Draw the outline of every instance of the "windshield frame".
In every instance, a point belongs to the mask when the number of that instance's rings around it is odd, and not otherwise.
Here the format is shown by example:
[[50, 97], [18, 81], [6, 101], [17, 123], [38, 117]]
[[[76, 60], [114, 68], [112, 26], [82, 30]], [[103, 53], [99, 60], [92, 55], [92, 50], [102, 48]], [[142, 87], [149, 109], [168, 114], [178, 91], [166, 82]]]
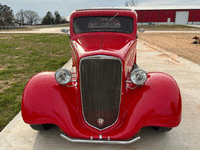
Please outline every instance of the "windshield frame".
[[[114, 16], [85, 16], [75, 17], [73, 20], [73, 32], [76, 34], [90, 33], [97, 32], [95, 33], [104, 32], [110, 32], [117, 33], [132, 34], [134, 30], [134, 19], [130, 16], [117, 16], [118, 14], [117, 15], [113, 17]], [[100, 25], [98, 29], [98, 31], [97, 29], [95, 32], [94, 27], [92, 31], [90, 27], [90, 31], [86, 32], [83, 31], [79, 33], [75, 30], [76, 23], [77, 19], [78, 19], [82, 18], [81, 19], [85, 18], [88, 19], [87, 22], [85, 25], [87, 25], [88, 31], [89, 29], [88, 25], [89, 21], [88, 20], [91, 18], [90, 22], [93, 19], [100, 18], [98, 19], [103, 18], [107, 18], [105, 17], [109, 18], [108, 23], [109, 23], [112, 18], [112, 20], [115, 19], [125, 19], [123, 20], [127, 19], [127, 21], [131, 22], [131, 25], [128, 27], [133, 27], [129, 29], [129, 32], [125, 32], [123, 31], [128, 31], [124, 29], [122, 32], [122, 28], [120, 25], [120, 30], [121, 30], [120, 32], [118, 27], [118, 31], [117, 31], [116, 27], [105, 27], [104, 30], [100, 30], [103, 29]], [[108, 30], [105, 29], [110, 29]], [[125, 28], [124, 26], [123, 28]], [[115, 28], [116, 30], [114, 30]]]

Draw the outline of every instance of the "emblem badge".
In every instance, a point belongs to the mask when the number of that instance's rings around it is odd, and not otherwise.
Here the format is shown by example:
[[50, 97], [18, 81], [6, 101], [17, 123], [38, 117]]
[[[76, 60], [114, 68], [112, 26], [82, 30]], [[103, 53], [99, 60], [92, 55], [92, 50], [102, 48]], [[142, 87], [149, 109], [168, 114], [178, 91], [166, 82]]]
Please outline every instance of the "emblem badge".
[[103, 126], [105, 121], [103, 120], [105, 119], [99, 118], [98, 117], [97, 122], [99, 126]]

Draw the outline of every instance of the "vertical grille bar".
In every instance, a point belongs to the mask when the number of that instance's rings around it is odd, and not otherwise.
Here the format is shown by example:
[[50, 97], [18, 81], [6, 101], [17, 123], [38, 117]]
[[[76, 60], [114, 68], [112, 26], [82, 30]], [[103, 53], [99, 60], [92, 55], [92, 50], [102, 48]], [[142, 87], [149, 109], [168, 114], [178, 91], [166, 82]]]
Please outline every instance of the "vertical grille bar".
[[[91, 58], [82, 60], [80, 65], [80, 69], [81, 91], [82, 96], [83, 114], [85, 118], [85, 119], [89, 124], [99, 129], [101, 129], [105, 128], [114, 124], [118, 117], [121, 93], [121, 82], [122, 68], [121, 63], [118, 59], [114, 59], [113, 57], [104, 56], [103, 59], [98, 57]], [[104, 120], [103, 124], [100, 125], [97, 120], [100, 118]]]

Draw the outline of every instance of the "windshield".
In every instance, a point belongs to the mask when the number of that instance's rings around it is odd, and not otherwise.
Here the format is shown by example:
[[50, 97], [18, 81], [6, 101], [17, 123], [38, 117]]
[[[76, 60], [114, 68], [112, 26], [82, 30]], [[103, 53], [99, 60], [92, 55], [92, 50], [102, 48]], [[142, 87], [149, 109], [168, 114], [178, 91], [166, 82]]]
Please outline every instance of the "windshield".
[[129, 33], [129, 34], [133, 32], [133, 19], [130, 17], [116, 16], [112, 17], [114, 16], [93, 16], [91, 17], [83, 17], [75, 18], [74, 21], [74, 32], [76, 33], [80, 33], [97, 32], [114, 32]]

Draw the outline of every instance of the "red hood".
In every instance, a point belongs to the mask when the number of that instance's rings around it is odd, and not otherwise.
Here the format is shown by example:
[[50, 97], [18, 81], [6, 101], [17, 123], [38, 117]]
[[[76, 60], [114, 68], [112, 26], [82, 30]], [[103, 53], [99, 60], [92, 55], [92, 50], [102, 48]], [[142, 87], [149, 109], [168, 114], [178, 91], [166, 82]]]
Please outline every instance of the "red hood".
[[102, 50], [114, 51], [122, 49], [125, 45], [131, 41], [131, 39], [126, 36], [118, 36], [110, 34], [110, 35], [97, 34], [95, 35], [83, 35], [76, 39], [75, 41], [83, 48], [85, 52], [95, 51]]

